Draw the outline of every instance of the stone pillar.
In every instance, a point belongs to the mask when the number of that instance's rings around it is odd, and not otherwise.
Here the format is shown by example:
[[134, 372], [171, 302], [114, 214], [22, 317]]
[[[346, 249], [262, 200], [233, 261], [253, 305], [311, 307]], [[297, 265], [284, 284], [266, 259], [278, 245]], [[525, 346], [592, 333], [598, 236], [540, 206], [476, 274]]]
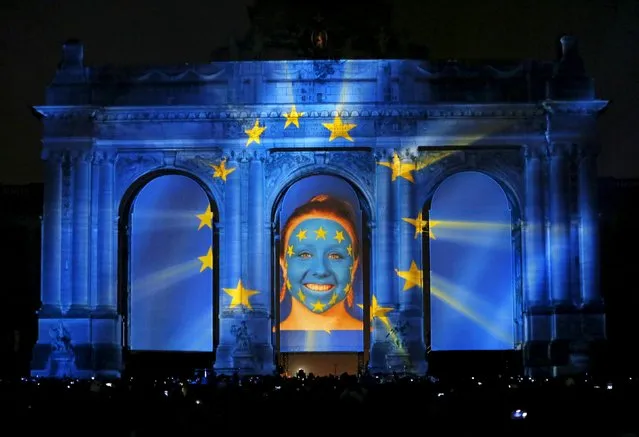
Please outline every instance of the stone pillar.
[[525, 149], [525, 224], [524, 228], [525, 250], [524, 259], [526, 271], [525, 276], [526, 307], [532, 307], [547, 306], [549, 302], [547, 283], [546, 268], [545, 221], [543, 210], [543, 192], [544, 186], [541, 160], [543, 151], [535, 145], [527, 145]]
[[70, 313], [86, 316], [89, 305], [89, 265], [90, 226], [91, 186], [91, 155], [85, 152], [81, 152], [73, 155], [73, 173], [74, 179], [73, 188], [73, 203], [72, 270], [72, 295]]
[[43, 157], [45, 165], [44, 206], [42, 242], [42, 279], [41, 292], [42, 308], [40, 313], [41, 317], [60, 315], [61, 299], [61, 285], [62, 261], [61, 255], [62, 223], [62, 156], [60, 152], [44, 150]]
[[602, 302], [600, 291], [599, 274], [599, 229], [596, 184], [597, 173], [596, 164], [596, 157], [590, 150], [585, 150], [579, 163], [579, 196], [578, 200], [580, 220], [580, 232], [579, 236], [580, 258], [581, 296], [582, 306], [599, 306]]
[[62, 164], [62, 234], [61, 247], [62, 267], [61, 278], [61, 303], [64, 313], [68, 310], [72, 302], [72, 263], [73, 255], [72, 236], [73, 232], [72, 219], [72, 189], [73, 183], [72, 178], [71, 157], [69, 152], [65, 152]]
[[[422, 209], [422, 205], [417, 205], [415, 183], [403, 178], [397, 178], [393, 184], [396, 192], [394, 205], [395, 221], [395, 238], [398, 242], [397, 247], [398, 261], [394, 267], [401, 271], [408, 271], [415, 267], [422, 274], [416, 279], [420, 283], [404, 290], [405, 284], [409, 285], [406, 280], [396, 274], [400, 315], [400, 319], [396, 329], [396, 335], [404, 346], [398, 348], [398, 352], [406, 354], [409, 358], [406, 369], [419, 374], [426, 373], [424, 333], [423, 278], [423, 269], [421, 253], [421, 237], [415, 238], [416, 227], [402, 219], [406, 218], [415, 219]], [[402, 165], [413, 166], [415, 162], [415, 156], [404, 156], [402, 160]]]
[[549, 363], [546, 358], [548, 354], [548, 349], [552, 336], [552, 319], [549, 308], [550, 301], [547, 272], [548, 266], [546, 244], [546, 220], [544, 210], [544, 191], [546, 187], [543, 175], [545, 144], [529, 144], [524, 147], [525, 163], [525, 192], [523, 236], [524, 240], [523, 252], [525, 293], [524, 306], [524, 352], [526, 372], [532, 376], [547, 374]]
[[[375, 299], [379, 307], [394, 308], [388, 317], [395, 317], [397, 308], [393, 287], [395, 280], [392, 249], [393, 245], [392, 185], [390, 169], [378, 164], [382, 162], [389, 163], [393, 154], [378, 152], [375, 155], [376, 166], [375, 173], [376, 197], [376, 220], [371, 223], [372, 240], [371, 271], [373, 282], [371, 286], [371, 300]], [[387, 372], [386, 355], [391, 351], [391, 346], [387, 336], [388, 332], [385, 324], [378, 318], [373, 318], [371, 325], [371, 345], [369, 366], [372, 373]]]
[[115, 154], [103, 153], [99, 172], [100, 174], [98, 210], [98, 295], [97, 310], [104, 312], [115, 312], [117, 299], [116, 280], [116, 253], [115, 238], [117, 230], [117, 219], [114, 209], [114, 168]]
[[230, 308], [231, 297], [222, 288], [236, 288], [239, 280], [243, 279], [243, 286], [249, 288], [245, 278], [241, 278], [242, 270], [242, 223], [241, 219], [242, 209], [241, 170], [235, 153], [231, 152], [226, 163], [227, 168], [238, 168], [235, 172], [229, 175], [224, 185], [224, 212], [218, 225], [220, 232], [220, 277], [219, 308], [219, 343], [216, 354], [215, 370], [221, 373], [232, 373], [236, 370], [234, 362], [234, 352], [236, 344], [236, 339], [233, 333], [234, 328], [240, 321], [240, 315], [247, 310], [241, 306]]
[[552, 304], [557, 307], [568, 306], [573, 304], [570, 294], [570, 221], [568, 192], [569, 162], [569, 144], [553, 143], [549, 145], [549, 175], [550, 231], [549, 240], [551, 295]]
[[260, 151], [254, 153], [249, 165], [248, 186], [248, 201], [247, 222], [248, 234], [246, 240], [248, 271], [247, 285], [251, 290], [256, 290], [260, 293], [253, 296], [252, 303], [253, 310], [250, 314], [249, 332], [253, 334], [252, 343], [253, 348], [252, 352], [256, 365], [253, 373], [272, 374], [274, 367], [274, 360], [272, 343], [271, 308], [271, 289], [267, 274], [267, 270], [270, 263], [270, 251], [268, 247], [268, 234], [265, 230], [264, 159], [264, 154]]
[[[225, 183], [225, 239], [222, 254], [226, 259], [225, 268], [223, 272], [222, 287], [235, 287], [242, 274], [242, 252], [241, 203], [241, 172], [239, 168], [234, 174], [230, 175]], [[227, 168], [236, 168], [240, 165], [233, 155], [227, 162]]]

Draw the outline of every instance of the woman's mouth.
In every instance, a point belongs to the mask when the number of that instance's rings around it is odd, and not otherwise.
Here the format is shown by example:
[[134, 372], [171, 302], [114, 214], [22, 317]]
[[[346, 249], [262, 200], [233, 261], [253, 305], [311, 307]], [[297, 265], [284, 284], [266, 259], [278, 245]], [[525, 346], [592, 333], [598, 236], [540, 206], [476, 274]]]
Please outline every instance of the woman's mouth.
[[333, 289], [335, 285], [329, 284], [305, 283], [304, 286], [310, 290], [312, 291], [321, 292], [327, 292]]

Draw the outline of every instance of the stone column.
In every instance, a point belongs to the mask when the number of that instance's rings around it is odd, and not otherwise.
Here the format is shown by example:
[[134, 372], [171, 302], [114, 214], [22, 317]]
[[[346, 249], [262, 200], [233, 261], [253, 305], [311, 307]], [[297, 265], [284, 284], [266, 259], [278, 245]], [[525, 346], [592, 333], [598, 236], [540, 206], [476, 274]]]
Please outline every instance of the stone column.
[[[414, 279], [418, 281], [418, 285], [413, 285], [396, 274], [400, 315], [400, 320], [396, 327], [396, 335], [403, 345], [397, 348], [399, 353], [406, 354], [409, 358], [406, 368], [411, 371], [420, 374], [426, 373], [424, 334], [423, 280], [423, 268], [421, 254], [421, 237], [415, 238], [416, 227], [402, 219], [415, 219], [421, 210], [421, 205], [417, 205], [415, 183], [403, 178], [397, 178], [393, 184], [396, 192], [394, 207], [395, 219], [395, 243], [398, 259], [395, 268], [400, 271], [407, 271], [415, 269], [421, 274]], [[403, 156], [402, 165], [411, 166], [415, 165], [415, 156]], [[405, 284], [411, 287], [405, 290]], [[417, 176], [413, 171], [413, 177]]]
[[579, 233], [581, 292], [581, 301], [584, 306], [601, 305], [601, 299], [599, 277], [599, 229], [596, 184], [597, 173], [596, 164], [596, 156], [590, 150], [584, 150], [579, 163], [579, 193], [580, 235]]
[[230, 152], [226, 164], [227, 168], [238, 168], [235, 172], [229, 175], [224, 183], [224, 212], [218, 225], [220, 232], [220, 269], [219, 316], [219, 344], [216, 355], [215, 370], [221, 373], [233, 373], [235, 369], [233, 353], [236, 345], [236, 339], [232, 329], [241, 321], [239, 315], [247, 309], [241, 306], [230, 308], [231, 297], [222, 290], [226, 288], [236, 288], [239, 280], [243, 279], [242, 283], [244, 287], [248, 287], [246, 279], [241, 277], [242, 271], [242, 233], [241, 208], [242, 202], [241, 177], [242, 173], [235, 152]]
[[248, 285], [253, 289], [260, 291], [260, 294], [255, 296], [255, 303], [254, 307], [267, 312], [270, 305], [270, 301], [267, 290], [270, 288], [265, 278], [266, 264], [269, 253], [265, 245], [264, 218], [264, 181], [263, 158], [263, 154], [256, 154], [250, 162], [249, 171], [248, 194], [248, 236], [247, 240], [248, 264]]
[[549, 238], [551, 299], [554, 306], [569, 306], [573, 304], [570, 294], [570, 220], [568, 195], [569, 144], [551, 143], [549, 147], [549, 173], [550, 233]]
[[98, 231], [100, 180], [101, 153], [96, 152], [92, 154], [91, 169], [90, 224], [90, 252], [89, 259], [90, 283], [89, 290], [90, 288], [89, 304], [91, 308], [95, 309], [98, 304], [99, 270], [98, 257], [98, 246], [99, 242]]
[[536, 307], [547, 306], [549, 302], [546, 273], [545, 220], [543, 210], [543, 191], [544, 187], [541, 158], [542, 160], [542, 151], [539, 145], [526, 145], [525, 150], [525, 222], [524, 229], [525, 251], [524, 255], [525, 269], [525, 279], [526, 307]]
[[103, 153], [99, 172], [100, 176], [98, 208], [98, 300], [97, 309], [104, 312], [115, 312], [117, 299], [116, 280], [116, 255], [115, 237], [117, 233], [117, 219], [114, 209], [114, 167], [115, 155], [110, 153]]
[[[226, 258], [225, 269], [223, 273], [222, 287], [235, 287], [242, 274], [242, 243], [241, 239], [242, 233], [241, 224], [241, 172], [239, 168], [234, 174], [229, 175], [225, 184], [225, 239], [221, 254]], [[227, 162], [227, 168], [236, 168], [240, 165], [233, 154]]]
[[41, 295], [42, 305], [41, 316], [56, 315], [60, 313], [61, 299], [61, 280], [62, 268], [61, 247], [62, 231], [61, 227], [62, 221], [62, 156], [60, 152], [45, 150], [43, 154], [45, 166], [44, 203], [42, 245], [42, 276]]
[[249, 326], [249, 330], [253, 336], [252, 340], [254, 348], [252, 352], [257, 365], [254, 370], [256, 373], [271, 374], [274, 368], [274, 360], [272, 344], [271, 307], [271, 288], [267, 273], [267, 268], [270, 264], [270, 252], [267, 241], [268, 234], [265, 230], [264, 159], [264, 152], [258, 151], [252, 155], [249, 166], [247, 226], [248, 230], [247, 239], [247, 252], [248, 272], [247, 285], [251, 290], [256, 290], [260, 293], [253, 296], [251, 301], [253, 309]]
[[61, 288], [61, 302], [64, 312], [68, 310], [72, 302], [72, 282], [73, 284], [72, 269], [73, 250], [72, 241], [73, 230], [72, 219], [72, 190], [73, 182], [72, 178], [71, 157], [69, 152], [64, 152], [62, 164], [62, 232], [61, 249], [62, 265]]
[[[373, 281], [371, 285], [371, 300], [375, 299], [379, 307], [394, 308], [389, 317], [394, 317], [397, 307], [393, 287], [395, 280], [392, 249], [393, 245], [392, 188], [390, 169], [378, 164], [382, 162], [389, 163], [393, 153], [376, 152], [375, 157], [376, 165], [375, 174], [376, 196], [376, 220], [371, 223], [372, 240], [371, 271]], [[372, 372], [387, 372], [386, 357], [390, 347], [387, 335], [387, 326], [378, 318], [373, 318], [371, 325], [371, 346], [369, 367]]]
[[89, 254], [90, 233], [91, 179], [91, 155], [85, 152], [81, 152], [73, 155], [73, 173], [74, 177], [73, 192], [73, 202], [72, 271], [72, 295], [70, 312], [79, 315], [86, 314], [89, 307]]

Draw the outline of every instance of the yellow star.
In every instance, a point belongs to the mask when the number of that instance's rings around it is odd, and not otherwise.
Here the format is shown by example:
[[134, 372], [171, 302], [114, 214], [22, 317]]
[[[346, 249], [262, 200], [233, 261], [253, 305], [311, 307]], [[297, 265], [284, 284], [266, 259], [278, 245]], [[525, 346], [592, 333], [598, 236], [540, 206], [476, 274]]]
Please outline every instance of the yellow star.
[[294, 255], [294, 249], [293, 245], [289, 245], [287, 248], [287, 254], [289, 257]]
[[349, 141], [353, 142], [353, 138], [350, 136], [349, 131], [356, 127], [356, 124], [347, 123], [343, 123], [341, 117], [338, 115], [334, 117], [333, 123], [323, 123], [323, 126], [331, 132], [331, 134], [329, 138], [329, 142], [341, 137]]
[[[375, 317], [383, 320], [388, 318], [387, 313], [394, 309], [391, 307], [383, 307], [379, 306], [376, 296], [372, 295], [372, 301], [370, 309], [370, 317], [371, 323]], [[363, 311], [364, 307], [363, 304], [357, 304]]]
[[349, 256], [352, 256], [353, 254], [353, 250], [352, 245], [349, 245], [347, 248], [347, 252]]
[[334, 292], [329, 302], [329, 305], [333, 305], [337, 302], [338, 296], [339, 295], [335, 292]]
[[378, 162], [377, 164], [390, 168], [392, 171], [392, 181], [394, 181], [399, 177], [403, 178], [407, 180], [412, 183], [414, 183], [412, 172], [416, 170], [416, 163], [403, 163], [399, 157], [395, 152], [391, 163], [385, 162]]
[[253, 142], [260, 144], [260, 137], [265, 130], [266, 130], [266, 126], [259, 126], [259, 119], [256, 119], [254, 126], [250, 129], [244, 131], [248, 136], [246, 144], [247, 147]]
[[212, 246], [210, 246], [208, 251], [206, 255], [198, 257], [198, 259], [202, 264], [200, 270], [200, 272], [202, 272], [208, 268], [212, 270], [213, 268], [213, 257]]
[[334, 239], [338, 241], [338, 243], [341, 243], [344, 239], [343, 231], [336, 231], [335, 234]]
[[[423, 220], [423, 216], [421, 210], [418, 215], [416, 219], [408, 218], [402, 218], [402, 220], [411, 224], [416, 227], [415, 228], [415, 234], [414, 238], [417, 239], [418, 237], [423, 231], [425, 227], [428, 223], [428, 220]], [[429, 233], [430, 235], [430, 230]]]
[[313, 311], [315, 311], [319, 312], [323, 311], [326, 305], [321, 303], [319, 300], [314, 304], [313, 305]]
[[434, 240], [436, 237], [433, 231], [434, 227], [438, 226], [441, 222], [439, 221], [429, 220], [431, 221], [427, 221], [427, 222], [429, 226], [429, 238]]
[[232, 297], [232, 301], [229, 305], [229, 308], [234, 308], [238, 306], [243, 306], [248, 309], [252, 311], [252, 307], [250, 303], [250, 297], [254, 295], [260, 293], [255, 290], [250, 290], [243, 287], [241, 279], [240, 279], [237, 284], [236, 288], [223, 288], [223, 291], [227, 294]]
[[213, 212], [212, 214], [210, 203], [207, 207], [206, 211], [202, 214], [199, 214], [195, 216], [200, 220], [200, 223], [198, 227], [198, 231], [205, 226], [207, 226], [212, 229], [212, 220], [214, 216]]
[[214, 170], [213, 178], [221, 178], [225, 183], [227, 179], [227, 176], [234, 172], [237, 168], [226, 168], [226, 160], [224, 159], [220, 161], [220, 165], [210, 164], [209, 164]]
[[410, 269], [407, 271], [399, 271], [397, 268], [395, 273], [406, 281], [403, 287], [402, 291], [406, 291], [416, 286], [423, 288], [423, 271], [418, 269], [415, 261], [411, 261]]
[[301, 302], [305, 302], [306, 297], [300, 289], [297, 294], [298, 297]]
[[298, 113], [295, 105], [293, 105], [290, 112], [288, 113], [283, 113], [283, 115], [286, 119], [285, 125], [284, 128], [285, 129], [290, 125], [292, 124], [298, 128], [300, 127], [299, 124], [299, 118], [304, 116], [306, 114], [302, 113]]
[[313, 231], [316, 235], [316, 240], [323, 239], [325, 240], [326, 238], [326, 231], [320, 226], [321, 227], [317, 230]]
[[300, 242], [307, 238], [306, 234], [307, 232], [307, 230], [300, 230], [296, 235], [296, 236]]

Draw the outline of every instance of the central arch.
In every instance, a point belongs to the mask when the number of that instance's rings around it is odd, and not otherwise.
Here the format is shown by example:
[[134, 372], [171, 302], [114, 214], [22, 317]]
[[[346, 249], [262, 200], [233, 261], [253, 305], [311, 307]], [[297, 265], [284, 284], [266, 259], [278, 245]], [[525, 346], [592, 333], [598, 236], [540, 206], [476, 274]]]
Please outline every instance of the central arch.
[[122, 198], [119, 211], [118, 272], [118, 309], [123, 321], [122, 338], [126, 372], [136, 373], [136, 368], [152, 367], [160, 372], [165, 371], [177, 372], [212, 366], [218, 339], [218, 255], [219, 251], [217, 222], [219, 217], [217, 205], [207, 187], [198, 179], [187, 172], [168, 170], [147, 174], [131, 185]]
[[[273, 342], [279, 364], [293, 373], [300, 368], [320, 374], [354, 372], [362, 368], [367, 360], [370, 341], [369, 303], [370, 299], [370, 208], [362, 192], [354, 183], [343, 176], [326, 170], [300, 175], [289, 182], [279, 193], [273, 205], [271, 218], [273, 225], [273, 305], [274, 313]], [[313, 281], [325, 283], [329, 291], [313, 291], [307, 279], [312, 275], [323, 278]], [[317, 264], [327, 269], [320, 275], [309, 266], [323, 254], [333, 260]], [[344, 204], [351, 206], [355, 214], [354, 226], [349, 226], [342, 213]], [[306, 223], [310, 226], [305, 235], [312, 238], [298, 238], [294, 236]], [[341, 275], [341, 263], [350, 263], [351, 269], [347, 275]], [[328, 319], [334, 328], [323, 330], [316, 323], [326, 323]], [[303, 272], [296, 276], [296, 265], [301, 265]], [[308, 261], [297, 262], [298, 256], [304, 256]], [[342, 284], [340, 277], [349, 279], [347, 285]], [[315, 232], [326, 227], [324, 236]], [[336, 317], [337, 311], [344, 316]], [[340, 306], [346, 309], [342, 314]], [[308, 295], [312, 300], [306, 301]]]

